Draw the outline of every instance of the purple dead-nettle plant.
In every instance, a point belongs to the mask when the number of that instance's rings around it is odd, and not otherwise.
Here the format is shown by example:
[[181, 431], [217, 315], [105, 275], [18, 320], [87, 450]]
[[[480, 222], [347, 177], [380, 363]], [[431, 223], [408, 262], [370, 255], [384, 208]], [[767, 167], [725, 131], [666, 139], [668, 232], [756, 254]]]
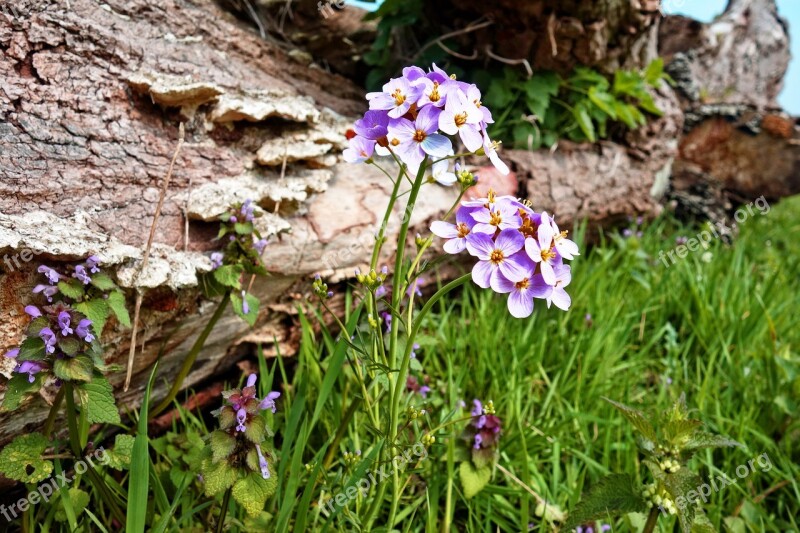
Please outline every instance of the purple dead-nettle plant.
[[[487, 198], [461, 202], [464, 195], [478, 180], [467, 165], [485, 157], [502, 174], [510, 173], [488, 133], [494, 115], [483, 103], [480, 87], [457, 79], [434, 64], [428, 72], [416, 66], [404, 68], [402, 76], [388, 81], [381, 90], [367, 94], [369, 108], [348, 133], [349, 144], [342, 154], [346, 162], [374, 165], [391, 181], [392, 191], [366, 269], [356, 275], [356, 321], [349, 310], [347, 321], [340, 320], [327, 304], [331, 293], [319, 277], [314, 282], [314, 291], [325, 310], [332, 314], [343, 333], [338, 337], [350, 354], [352, 378], [358, 382], [364, 413], [382, 439], [375, 442], [377, 454], [363, 454], [380, 462], [389, 462], [404, 447], [421, 441], [427, 447], [435, 445], [437, 429], [426, 430], [427, 416], [415, 408], [412, 401], [435, 401], [416, 357], [416, 340], [427, 315], [445, 295], [473, 279], [480, 286], [508, 296], [508, 309], [514, 317], [530, 317], [536, 297], [564, 309], [570, 306], [565, 290], [572, 272], [562, 262], [579, 254], [577, 248], [546, 213], [535, 213], [528, 202], [506, 196], [498, 197], [491, 191]], [[432, 233], [443, 240], [445, 256], [429, 257], [434, 238], [420, 235], [410, 240], [408, 233], [412, 214], [423, 186], [453, 186], [459, 193], [453, 204], [440, 206], [445, 217], [431, 226]], [[470, 273], [429, 292], [422, 287], [437, 285], [431, 269], [449, 254], [471, 254], [476, 264]], [[481, 427], [471, 425], [473, 449], [493, 458], [499, 442], [500, 420], [492, 413], [485, 413]], [[398, 201], [405, 203], [397, 239], [393, 244], [394, 268], [377, 270]], [[389, 523], [394, 523], [405, 486], [400, 475], [393, 478]], [[363, 528], [370, 530], [378, 516], [379, 504], [365, 506], [359, 518]], [[383, 501], [390, 482], [379, 485], [373, 501]], [[467, 476], [486, 478], [485, 472], [473, 473], [479, 467], [469, 461]], [[411, 412], [417, 413], [403, 424], [400, 415]], [[385, 165], [396, 164], [397, 172], [390, 172]], [[444, 425], [460, 423], [460, 419], [448, 421]]]

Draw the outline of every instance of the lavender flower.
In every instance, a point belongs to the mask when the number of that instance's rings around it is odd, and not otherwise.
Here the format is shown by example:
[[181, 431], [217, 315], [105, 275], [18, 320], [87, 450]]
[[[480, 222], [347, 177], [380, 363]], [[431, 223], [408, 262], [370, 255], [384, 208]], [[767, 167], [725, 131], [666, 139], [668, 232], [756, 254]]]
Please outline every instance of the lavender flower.
[[101, 271], [98, 267], [101, 261], [97, 255], [93, 255], [86, 259], [86, 265], [89, 269], [91, 273], [98, 273]]
[[446, 136], [437, 133], [438, 119], [441, 112], [437, 107], [427, 106], [420, 110], [414, 122], [404, 118], [395, 121], [389, 125], [389, 144], [397, 148], [399, 157], [406, 163], [412, 172], [416, 172], [427, 154], [438, 158], [446, 157], [452, 149], [452, 143]]
[[58, 314], [57, 321], [58, 325], [61, 329], [61, 335], [65, 337], [72, 334], [74, 332], [71, 327], [71, 318], [69, 312], [63, 311]]
[[260, 239], [254, 243], [254, 248], [259, 255], [262, 255], [268, 243], [267, 239]]
[[366, 112], [363, 118], [355, 121], [354, 129], [358, 136], [371, 141], [376, 141], [387, 136], [388, 133], [389, 117], [384, 111], [371, 110]]
[[277, 408], [275, 402], [280, 396], [280, 392], [273, 391], [268, 393], [266, 397], [259, 403], [259, 408], [262, 410], [266, 410], [268, 409], [272, 411], [272, 413], [276, 413]]
[[496, 241], [487, 235], [473, 233], [467, 241], [467, 248], [470, 254], [477, 257], [479, 261], [472, 270], [473, 281], [482, 288], [489, 288], [493, 281], [501, 272], [506, 279], [515, 282], [522, 280], [529, 274], [522, 256], [517, 254], [525, 244], [525, 238], [515, 229], [505, 229], [497, 236]]
[[269, 469], [268, 464], [263, 454], [260, 446], [256, 444], [256, 448], [259, 460], [259, 466], [261, 470], [262, 476], [265, 479], [269, 479], [271, 475]]
[[554, 249], [553, 236], [554, 238], [553, 229], [546, 212], [541, 215], [541, 223], [538, 228], [537, 233], [537, 238], [526, 239], [525, 244], [525, 250], [529, 257], [535, 262], [539, 264], [544, 281], [549, 285], [553, 286], [556, 282], [554, 267], [560, 262], [560, 258], [558, 254]]
[[522, 224], [522, 220], [519, 214], [519, 208], [507, 200], [499, 199], [492, 209], [486, 208], [482, 208], [472, 213], [472, 217], [477, 222], [473, 228], [473, 233], [483, 233], [489, 235], [494, 235], [498, 230], [513, 229], [519, 229]]
[[29, 305], [24, 308], [25, 313], [29, 315], [32, 318], [37, 318], [42, 316], [42, 314], [41, 310], [37, 307], [32, 305]]
[[16, 359], [20, 352], [20, 348], [15, 348], [4, 354], [4, 357], [12, 359]]
[[250, 199], [246, 199], [242, 206], [240, 210], [242, 217], [245, 222], [252, 222], [255, 218], [253, 201]]
[[95, 340], [95, 338], [91, 331], [92, 321], [88, 319], [81, 319], [76, 327], [76, 335], [81, 338], [86, 342], [89, 343]]
[[52, 354], [55, 352], [56, 340], [56, 336], [54, 332], [49, 327], [45, 327], [39, 332], [39, 336], [45, 343], [46, 351], [48, 354]]
[[448, 239], [443, 247], [445, 252], [452, 254], [457, 254], [465, 250], [467, 246], [467, 238], [475, 225], [477, 223], [471, 214], [473, 209], [461, 206], [456, 213], [456, 225], [442, 221], [437, 221], [432, 223], [430, 228], [432, 233], [441, 238]]
[[44, 364], [38, 361], [22, 361], [15, 370], [16, 373], [24, 374], [28, 374], [28, 379], [29, 383], [33, 383], [35, 380], [35, 375], [41, 371], [45, 368]]
[[397, 118], [401, 117], [408, 112], [412, 104], [416, 103], [423, 91], [422, 87], [416, 86], [412, 86], [408, 79], [404, 78], [397, 78], [391, 80], [383, 86], [382, 92], [372, 92], [367, 94], [366, 97], [370, 104], [370, 110], [387, 110], [389, 118]]
[[475, 152], [483, 146], [483, 138], [479, 126], [483, 118], [483, 114], [473, 103], [468, 101], [467, 96], [459, 89], [448, 99], [444, 109], [438, 117], [439, 128], [445, 133], [451, 135], [458, 134], [469, 152]]
[[494, 279], [492, 289], [501, 294], [509, 293], [507, 305], [511, 315], [517, 318], [526, 318], [532, 314], [534, 309], [534, 304], [533, 299], [538, 298], [545, 299], [548, 295], [552, 294], [553, 288], [544, 283], [541, 275], [533, 275], [535, 265], [526, 257], [528, 273], [526, 277], [521, 280], [516, 282], [509, 280], [501, 274]]
[[346, 162], [353, 163], [360, 163], [371, 159], [375, 150], [376, 142], [360, 136], [357, 136], [349, 140], [349, 147], [343, 151], [343, 157]]
[[88, 285], [91, 281], [91, 279], [83, 265], [76, 265], [75, 268], [74, 277], [81, 281], [84, 285]]
[[439, 160], [431, 166], [431, 178], [438, 183], [444, 186], [450, 186], [457, 182], [457, 178], [454, 172], [450, 172], [450, 161], [446, 159]]
[[37, 272], [45, 274], [46, 277], [51, 285], [57, 284], [61, 280], [61, 275], [53, 269], [44, 265], [40, 265], [37, 269]]
[[212, 266], [212, 270], [215, 270], [221, 267], [223, 263], [224, 255], [219, 252], [215, 252], [211, 254], [210, 258]]
[[244, 315], [245, 315], [249, 314], [250, 310], [249, 305], [247, 301], [247, 295], [245, 290], [241, 290], [242, 307], [242, 311]]

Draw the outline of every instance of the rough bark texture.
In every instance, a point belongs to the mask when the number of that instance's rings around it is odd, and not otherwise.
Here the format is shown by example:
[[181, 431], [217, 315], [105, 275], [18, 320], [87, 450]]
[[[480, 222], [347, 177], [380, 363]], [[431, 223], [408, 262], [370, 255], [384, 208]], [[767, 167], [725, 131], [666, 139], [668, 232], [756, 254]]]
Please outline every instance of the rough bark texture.
[[[365, 107], [361, 90], [343, 77], [335, 76], [310, 63], [309, 56], [273, 39], [264, 39], [210, 0], [113, 0], [101, 6], [90, 0], [24, 0], [0, 15], [0, 258], [0, 300], [0, 353], [20, 342], [25, 313], [38, 262], [59, 263], [98, 253], [132, 298], [136, 290], [145, 293], [140, 337], [145, 341], [134, 366], [134, 387], [118, 396], [121, 405], [135, 406], [141, 396], [142, 384], [162, 343], [166, 349], [155, 397], [163, 396], [164, 388], [214, 307], [196, 291], [197, 274], [207, 270], [216, 228], [212, 220], [234, 201], [252, 197], [267, 216], [260, 219], [262, 231], [273, 238], [264, 259], [272, 275], [252, 288], [264, 305], [255, 330], [228, 314], [216, 328], [185, 385], [190, 386], [233, 364], [251, 343], [264, 342], [266, 354], [293, 354], [298, 344], [294, 307], [303, 301], [311, 274], [318, 272], [340, 280], [367, 259], [389, 191], [386, 177], [368, 167], [342, 164], [338, 157], [351, 119]], [[556, 212], [563, 227], [582, 217], [603, 225], [629, 215], [657, 213], [680, 142], [682, 163], [693, 163], [704, 176], [759, 189], [756, 172], [742, 163], [727, 169], [708, 155], [700, 142], [713, 137], [720, 152], [769, 146], [770, 132], [748, 137], [734, 121], [719, 122], [714, 113], [702, 115], [681, 142], [683, 115], [672, 92], [666, 86], [658, 99], [667, 116], [619, 144], [573, 145], [562, 143], [557, 152], [506, 152], [517, 177], [491, 179], [492, 171], [481, 169], [482, 184], [495, 183], [500, 191], [530, 196], [536, 206]], [[607, 68], [652, 57], [657, 1], [502, 2], [489, 7], [497, 22], [475, 41], [477, 49], [495, 42], [494, 52], [558, 69], [580, 62]], [[186, 122], [187, 135], [160, 220], [149, 268], [136, 279], [162, 180], [175, 145], [179, 121]], [[0, 413], [0, 446], [13, 435], [40, 425], [48, 407], [37, 398], [16, 414]], [[420, 229], [449, 206], [456, 193], [430, 185], [417, 205], [413, 226]], [[124, 362], [131, 333], [111, 320], [103, 334], [110, 361]], [[794, 124], [760, 118], [761, 130], [792, 130], [783, 136], [780, 150], [796, 150]], [[351, 19], [335, 18], [320, 22], [342, 41], [361, 30]], [[469, 22], [486, 10], [485, 2], [458, 2], [459, 16], [442, 27]], [[796, 171], [781, 167], [771, 176], [788, 184], [774, 194], [796, 191]], [[328, 50], [323, 57], [344, 65], [350, 60], [340, 52]], [[390, 239], [395, 235], [402, 217], [399, 208], [388, 228]], [[12, 365], [0, 358], [0, 372], [8, 376]], [[332, 48], [317, 42], [319, 52]], [[111, 378], [119, 386], [124, 375]]]

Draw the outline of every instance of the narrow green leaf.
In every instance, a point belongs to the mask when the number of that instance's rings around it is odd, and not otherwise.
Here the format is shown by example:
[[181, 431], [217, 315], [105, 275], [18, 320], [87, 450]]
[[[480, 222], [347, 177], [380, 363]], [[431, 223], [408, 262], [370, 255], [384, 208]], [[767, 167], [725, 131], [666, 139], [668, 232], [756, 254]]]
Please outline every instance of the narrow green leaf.
[[145, 529], [148, 505], [148, 498], [150, 470], [148, 427], [149, 400], [158, 366], [157, 361], [151, 372], [139, 412], [139, 418], [137, 431], [132, 450], [130, 470], [130, 484], [128, 494], [128, 509], [126, 519], [126, 532], [131, 533], [143, 533]]
[[591, 119], [590, 115], [586, 108], [586, 106], [582, 104], [578, 104], [573, 109], [573, 115], [583, 133], [590, 142], [594, 142], [597, 140], [595, 128], [594, 124]]

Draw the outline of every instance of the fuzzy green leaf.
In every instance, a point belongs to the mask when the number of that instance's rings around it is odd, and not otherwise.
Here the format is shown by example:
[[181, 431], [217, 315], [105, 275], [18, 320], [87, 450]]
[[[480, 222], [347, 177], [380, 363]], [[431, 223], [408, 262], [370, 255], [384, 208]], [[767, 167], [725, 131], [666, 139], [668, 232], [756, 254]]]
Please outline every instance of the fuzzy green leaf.
[[225, 265], [213, 271], [213, 273], [215, 280], [222, 285], [237, 290], [241, 290], [240, 278], [243, 272], [243, 268], [239, 265]]
[[254, 326], [258, 317], [258, 313], [260, 304], [259, 299], [250, 294], [246, 294], [245, 298], [248, 305], [248, 314], [244, 313], [242, 298], [237, 293], [231, 293], [230, 297], [232, 306], [235, 314], [247, 322], [252, 327]]
[[108, 460], [107, 466], [116, 470], [127, 470], [130, 466], [133, 448], [135, 440], [133, 436], [125, 434], [120, 434], [115, 437], [114, 446], [112, 450], [107, 450]]
[[260, 473], [251, 472], [244, 478], [236, 482], [233, 487], [232, 495], [236, 502], [243, 506], [246, 511], [251, 517], [258, 516], [263, 510], [267, 500], [271, 496], [275, 493], [277, 486], [277, 482], [274, 476], [265, 480]]
[[80, 356], [76, 357], [72, 357], [56, 359], [53, 364], [53, 374], [60, 379], [67, 381], [80, 381], [87, 382], [92, 380], [93, 374], [93, 365], [91, 360], [86, 356]]
[[75, 304], [75, 309], [84, 314], [88, 319], [92, 321], [92, 325], [97, 337], [100, 337], [110, 312], [108, 304], [106, 300], [101, 298], [89, 300]]
[[612, 474], [600, 480], [577, 505], [570, 514], [563, 530], [568, 531], [575, 528], [579, 525], [588, 522], [598, 520], [619, 514], [634, 512], [645, 512], [647, 508], [633, 477], [627, 474]]
[[685, 450], [693, 451], [706, 448], [729, 447], [744, 447], [741, 443], [724, 436], [702, 431], [695, 431], [683, 445], [682, 448]]
[[459, 471], [461, 482], [465, 496], [468, 500], [478, 494], [489, 482], [491, 478], [492, 470], [491, 466], [485, 465], [480, 468], [476, 468], [471, 461], [465, 461], [460, 464]]
[[676, 505], [679, 523], [683, 533], [689, 533], [695, 520], [695, 515], [697, 510], [696, 506], [690, 503], [683, 505], [680, 504], [679, 500], [686, 502], [688, 495], [691, 491], [698, 491], [700, 486], [703, 485], [703, 480], [696, 474], [692, 472], [687, 468], [683, 468], [676, 472], [664, 475], [662, 479], [665, 488]]
[[116, 406], [112, 387], [106, 379], [100, 376], [95, 376], [91, 382], [81, 384], [76, 386], [76, 390], [80, 400], [81, 409], [86, 409], [87, 418], [90, 423], [105, 423], [120, 424], [120, 418], [118, 410]]
[[12, 411], [17, 409], [26, 397], [39, 391], [42, 385], [42, 378], [37, 374], [33, 383], [29, 382], [28, 375], [26, 374], [15, 373], [12, 377], [6, 384], [6, 388], [2, 404], [2, 411]]
[[98, 273], [91, 276], [91, 284], [102, 291], [108, 291], [116, 288], [117, 286], [111, 278], [106, 274], [102, 273]]
[[229, 465], [227, 461], [221, 461], [215, 464], [210, 457], [207, 457], [202, 464], [202, 471], [205, 487], [205, 494], [208, 496], [214, 496], [230, 488], [236, 481], [238, 477], [238, 471]]
[[19, 347], [20, 351], [17, 357], [17, 361], [37, 361], [45, 358], [46, 354], [44, 341], [38, 337], [28, 337], [23, 341]]
[[73, 300], [79, 300], [83, 298], [85, 294], [84, 284], [76, 279], [72, 279], [66, 282], [62, 281], [58, 283], [58, 288], [61, 294]]
[[226, 432], [222, 431], [215, 431], [211, 433], [209, 442], [212, 452], [212, 458], [213, 462], [217, 463], [227, 458], [233, 451], [236, 445], [236, 439]]
[[42, 455], [50, 444], [46, 438], [40, 433], [30, 433], [18, 437], [0, 451], [0, 471], [8, 478], [26, 483], [37, 483], [49, 477], [54, 469], [51, 461], [42, 459]]
[[253, 233], [253, 226], [252, 222], [248, 222], [242, 223], [243, 222], [238, 222], [234, 224], [234, 230], [237, 234], [241, 235], [245, 235]]
[[74, 337], [60, 337], [57, 342], [58, 346], [63, 353], [69, 356], [73, 356], [76, 355], [82, 346], [82, 342], [78, 339]]
[[625, 417], [642, 435], [646, 439], [654, 443], [658, 442], [658, 438], [655, 430], [650, 422], [646, 418], [643, 412], [606, 398], [602, 398], [619, 410]]
[[127, 309], [125, 295], [120, 291], [119, 290], [112, 292], [108, 295], [107, 304], [116, 317], [119, 322], [126, 327], [131, 327], [131, 320]]

